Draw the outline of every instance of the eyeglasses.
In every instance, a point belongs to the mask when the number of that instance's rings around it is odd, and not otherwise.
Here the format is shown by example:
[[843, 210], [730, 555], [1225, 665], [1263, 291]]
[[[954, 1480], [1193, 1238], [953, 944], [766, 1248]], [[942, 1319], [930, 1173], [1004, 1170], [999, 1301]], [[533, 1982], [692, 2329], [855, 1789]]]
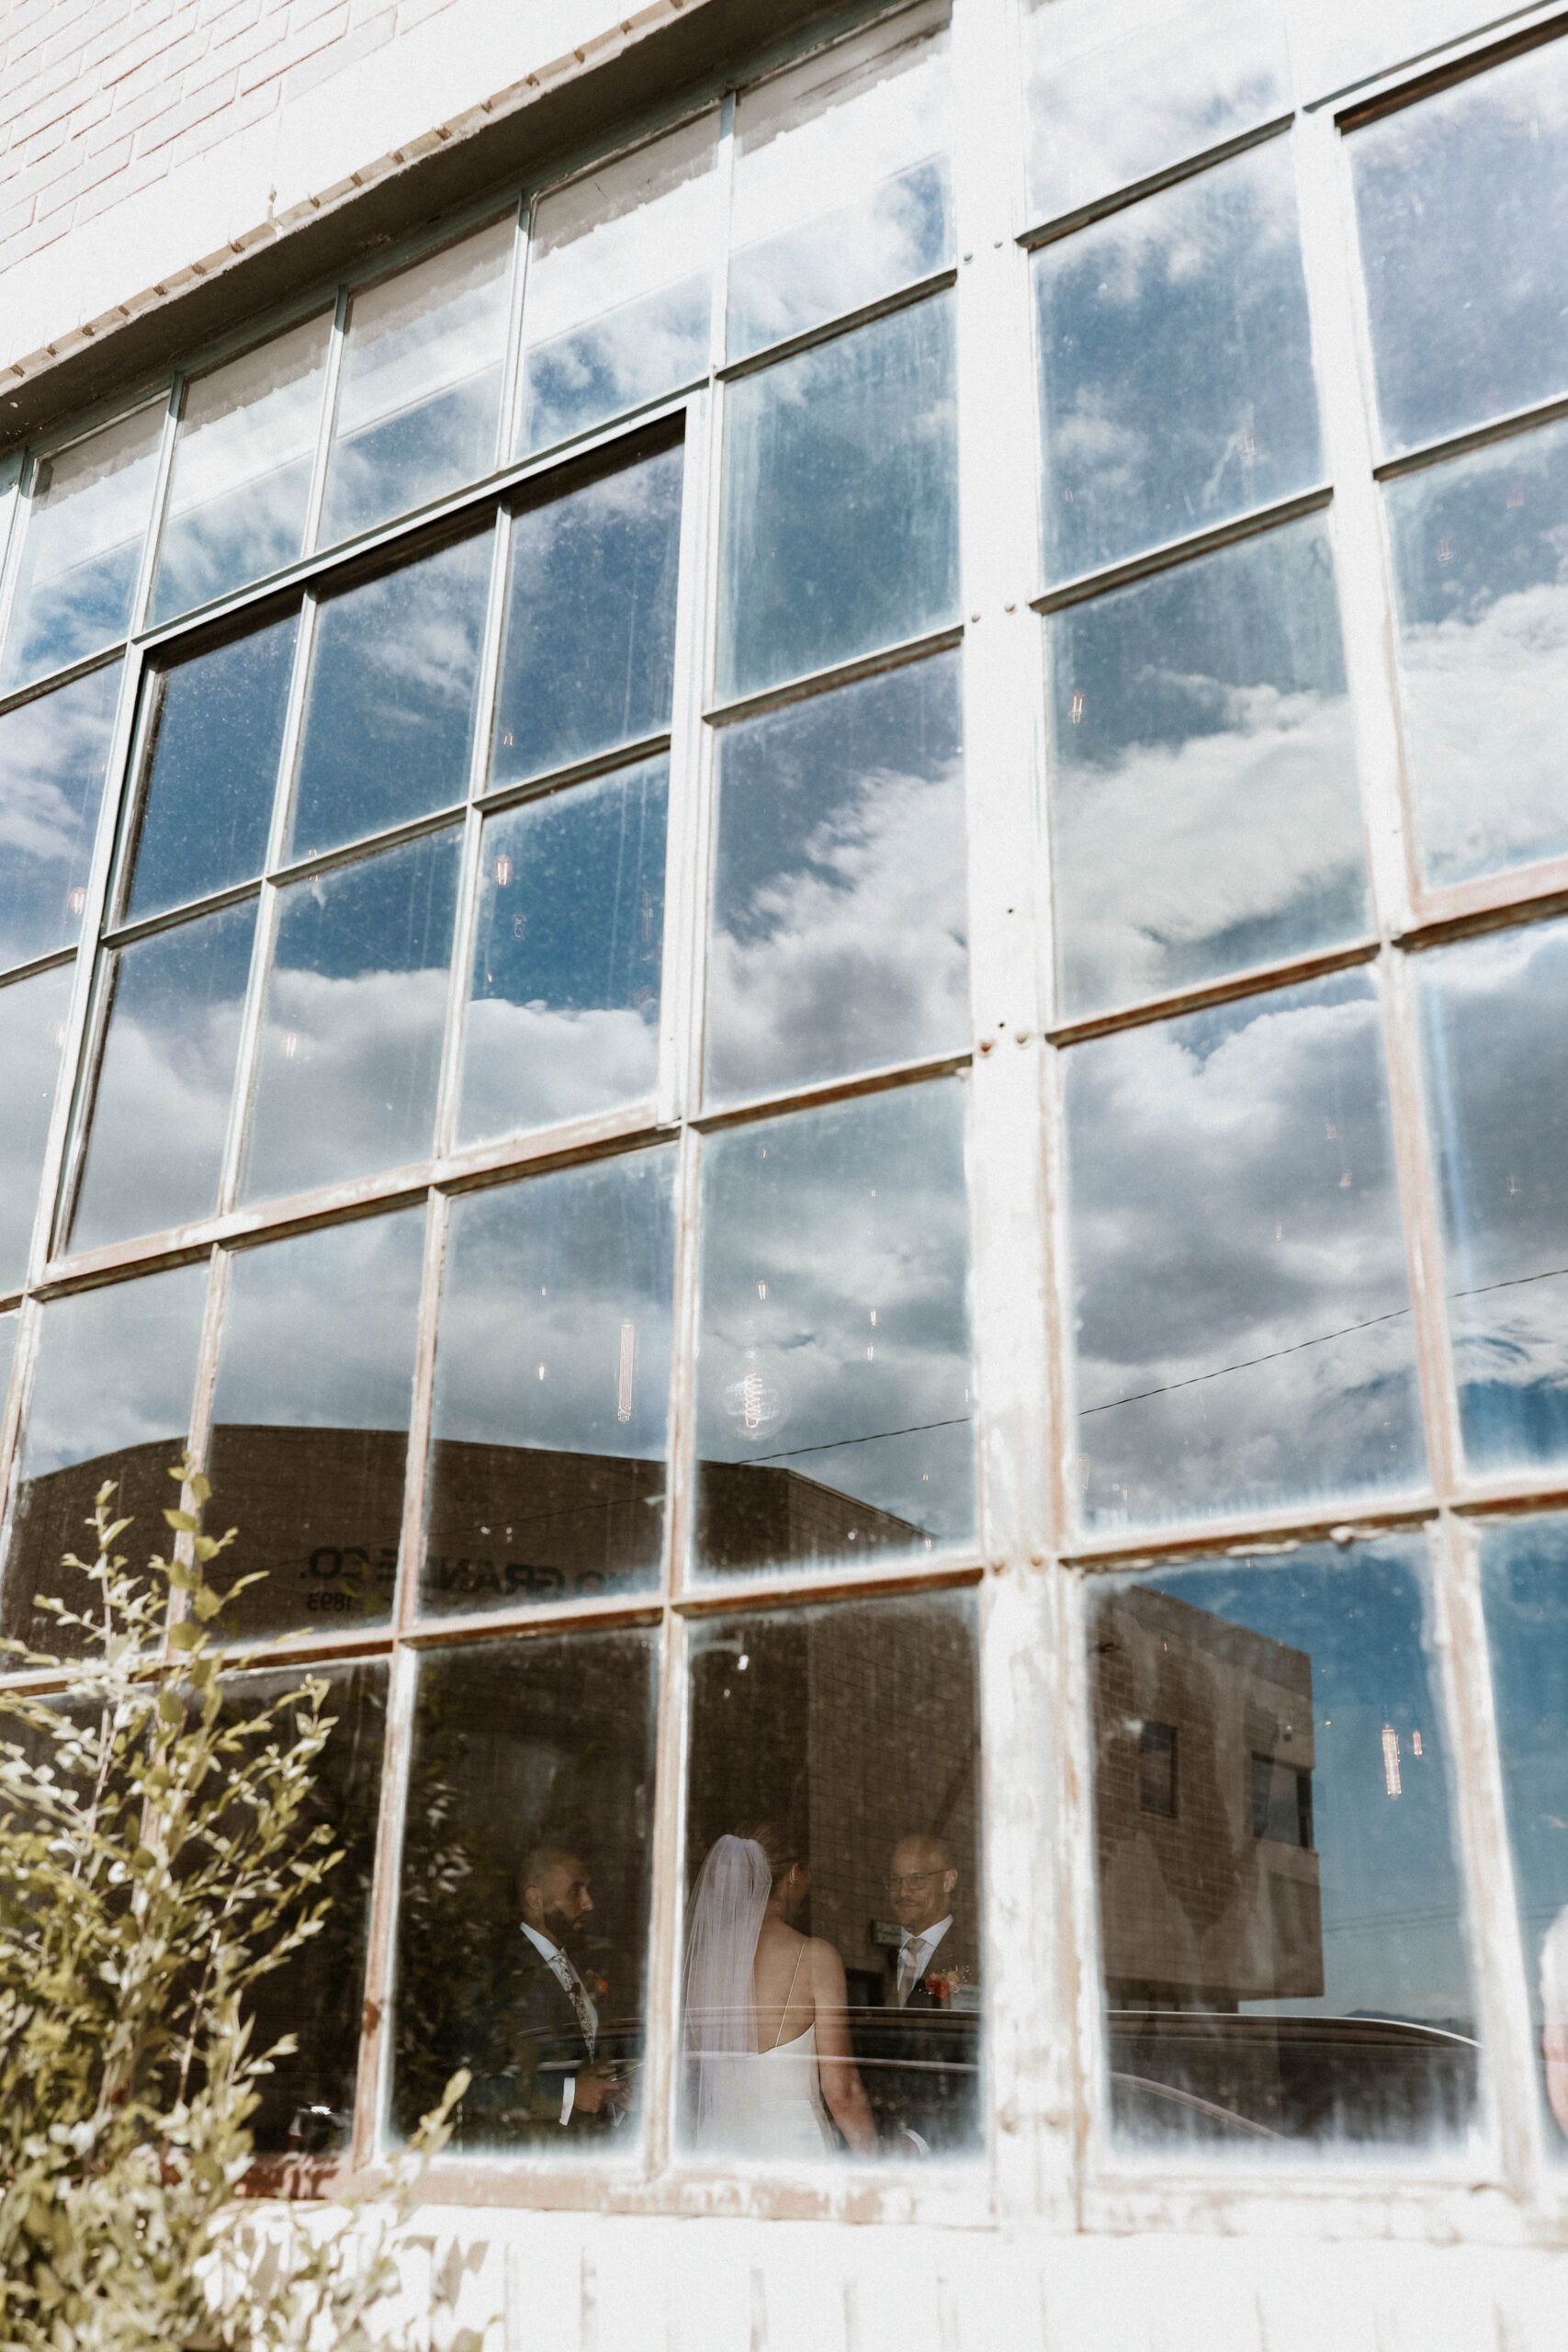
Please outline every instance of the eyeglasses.
[[895, 1896], [905, 1891], [916, 1893], [931, 1881], [944, 1874], [939, 1870], [929, 1871], [900, 1875], [890, 1874], [886, 1882], [886, 1892]]

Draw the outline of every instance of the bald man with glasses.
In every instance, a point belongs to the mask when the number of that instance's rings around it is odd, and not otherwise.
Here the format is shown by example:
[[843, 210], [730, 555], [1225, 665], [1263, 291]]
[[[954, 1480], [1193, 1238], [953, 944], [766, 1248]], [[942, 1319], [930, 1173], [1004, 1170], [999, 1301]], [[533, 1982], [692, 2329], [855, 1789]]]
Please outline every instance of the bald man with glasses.
[[979, 1968], [973, 1937], [958, 1918], [961, 1875], [951, 1846], [934, 1832], [908, 1832], [893, 1847], [885, 1884], [888, 1904], [901, 1931], [899, 1947], [888, 1951], [883, 2010], [905, 2012], [909, 2024], [868, 2027], [867, 2053], [880, 2060], [866, 2076], [886, 2147], [921, 2156], [976, 2144], [978, 2043]]

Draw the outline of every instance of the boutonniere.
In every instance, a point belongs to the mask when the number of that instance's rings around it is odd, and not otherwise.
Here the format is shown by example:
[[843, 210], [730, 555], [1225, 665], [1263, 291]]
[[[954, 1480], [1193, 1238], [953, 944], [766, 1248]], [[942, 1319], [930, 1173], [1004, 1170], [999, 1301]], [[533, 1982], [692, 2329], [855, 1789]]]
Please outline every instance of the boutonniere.
[[944, 2006], [950, 2002], [956, 1989], [968, 1981], [964, 1970], [956, 1966], [944, 1970], [929, 1972], [923, 1980], [924, 1988], [931, 1996]]
[[608, 1979], [593, 1970], [582, 1970], [581, 1973], [582, 1982], [590, 1996], [596, 2004], [604, 2000], [609, 1992]]

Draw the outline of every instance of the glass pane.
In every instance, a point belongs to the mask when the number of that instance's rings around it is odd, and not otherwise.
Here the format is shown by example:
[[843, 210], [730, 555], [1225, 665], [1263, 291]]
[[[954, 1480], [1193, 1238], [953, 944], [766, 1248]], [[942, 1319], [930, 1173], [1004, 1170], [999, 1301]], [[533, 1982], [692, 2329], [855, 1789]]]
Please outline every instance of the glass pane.
[[458, 874], [460, 831], [452, 828], [283, 890], [260, 1043], [244, 1178], [244, 1198], [264, 1199], [426, 1159], [432, 1148]]
[[1053, 581], [1092, 571], [1292, 495], [1316, 482], [1322, 469], [1305, 292], [1298, 241], [1290, 143], [1279, 139], [1042, 248], [1034, 261], [1045, 461], [1045, 566]]
[[736, 1099], [963, 1046], [968, 1039], [964, 808], [958, 655], [908, 666], [723, 730], [718, 739], [719, 783], [705, 1030], [705, 1092], [710, 1101]]
[[736, 102], [727, 322], [727, 353], [731, 361], [855, 309], [953, 264], [952, 192], [947, 154], [951, 73], [947, 0], [938, 0], [832, 47], [740, 96]]
[[1561, 424], [1392, 482], [1385, 489], [1394, 562], [1406, 731], [1426, 875], [1439, 886], [1568, 852], [1568, 817], [1562, 793], [1562, 682], [1568, 631], [1568, 582], [1562, 575], [1562, 549], [1568, 525], [1568, 426]]
[[712, 1570], [761, 1569], [792, 1561], [847, 1561], [961, 1544], [973, 1537], [976, 1498], [962, 1082], [950, 1080], [733, 1129], [705, 1144], [702, 1214], [702, 1315], [698, 1374], [698, 1556]]
[[1542, 2077], [1548, 2152], [1559, 2164], [1568, 2157], [1568, 1518], [1554, 1514], [1490, 1527], [1480, 1535], [1481, 1572], [1519, 1928]]
[[1179, 2154], [1299, 2157], [1304, 2148], [1344, 2154], [1381, 2143], [1429, 2146], [1462, 2140], [1474, 2126], [1478, 2051], [1451, 1804], [1451, 1763], [1432, 1639], [1424, 1540], [1411, 1535], [1352, 1547], [1307, 1546], [1279, 1564], [1229, 1559], [1143, 1576], [1094, 1578], [1089, 1589], [1089, 1642], [1096, 1750], [1096, 1838], [1111, 2114], [1119, 2140]]
[[0, 1291], [19, 1288], [25, 1279], [47, 1136], [56, 1092], [74, 971], [69, 964], [0, 989]]
[[942, 628], [957, 617], [958, 577], [953, 298], [942, 294], [739, 380], [727, 398], [718, 691], [727, 699]]
[[592, 1633], [430, 1653], [422, 1656], [400, 1871], [391, 2109], [394, 2131], [406, 2135], [461, 2064], [474, 2075], [453, 2135], [457, 2153], [520, 2148], [543, 2156], [624, 2160], [637, 2154], [650, 1893], [656, 1687], [655, 1634], [642, 1632]]
[[292, 563], [301, 553], [319, 425], [322, 382], [332, 320], [330, 311], [269, 341], [187, 385], [178, 430], [152, 602], [152, 619], [159, 623]]
[[1568, 1285], [1568, 922], [1558, 922], [1452, 946], [1419, 960], [1429, 1093], [1447, 1246], [1449, 1317], [1466, 1457], [1478, 1473], [1520, 1469], [1568, 1459], [1568, 1340], [1562, 1314]]
[[320, 541], [329, 545], [489, 473], [494, 468], [515, 227], [511, 216], [352, 299], [348, 315]]
[[86, 1556], [95, 1494], [106, 1480], [117, 1485], [116, 1512], [134, 1518], [119, 1545], [134, 1566], [168, 1548], [171, 1537], [161, 1512], [178, 1503], [178, 1491], [164, 1473], [185, 1456], [208, 1278], [206, 1261], [50, 1302], [42, 1307], [38, 1365], [21, 1454], [19, 1485], [0, 1602], [0, 1631], [61, 1655], [75, 1655], [82, 1645], [62, 1634], [52, 1615], [33, 1607], [35, 1594], [53, 1594], [78, 1610], [93, 1592], [85, 1577], [60, 1565], [66, 1552]]
[[107, 1026], [96, 1088], [85, 1167], [71, 1231], [71, 1247], [77, 1251], [210, 1216], [216, 1206], [257, 909], [249, 901], [140, 942], [109, 959]]
[[724, 2164], [877, 2155], [919, 2161], [981, 2148], [982, 1874], [975, 1602], [953, 1594], [702, 1621], [693, 1627], [681, 2120], [688, 2146]]
[[40, 462], [18, 523], [24, 536], [0, 673], [0, 689], [7, 689], [72, 663], [124, 636], [128, 628], [153, 486], [164, 409], [161, 406], [143, 410]]
[[1107, 39], [1107, 12], [1098, 0], [1034, 0], [1024, 20], [1030, 123], [1030, 209], [1036, 220], [1050, 220], [1200, 153], [1292, 107], [1282, 25], [1273, 12], [1244, 0], [1172, 6], [1165, 0], [1116, 9], [1114, 37]]
[[[363, 1662], [326, 1671], [330, 1688], [323, 1713], [334, 1725], [312, 1770], [312, 1785], [300, 1818], [301, 1830], [325, 1826], [341, 1858], [321, 1890], [330, 1903], [322, 1929], [273, 1973], [263, 1978], [252, 2004], [252, 2049], [262, 2052], [291, 2033], [301, 2046], [277, 2058], [258, 2085], [262, 2099], [249, 2124], [258, 2154], [321, 2157], [345, 2154], [352, 2132], [386, 1723], [388, 1672], [382, 1664]], [[226, 1684], [227, 1716], [238, 1724], [258, 1706], [299, 1687], [301, 1669], [237, 1677]]]
[[1465, 34], [1509, 20], [1487, 0], [1380, 0], [1376, 9], [1367, 7], [1362, 0], [1311, 0], [1311, 6], [1295, 7], [1290, 32], [1296, 59], [1298, 84], [1304, 95], [1342, 92], [1383, 70], [1403, 63], [1434, 59], [1439, 47]]
[[0, 966], [18, 964], [72, 944], [80, 936], [121, 674], [117, 662], [0, 717]]
[[466, 797], [492, 539], [488, 529], [321, 603], [315, 619], [306, 707], [288, 853], [299, 860]]
[[147, 689], [151, 703], [142, 754], [143, 785], [127, 918], [140, 920], [260, 875], [267, 845], [299, 617], [292, 614], [268, 627], [152, 673]]
[[1359, 970], [1077, 1046], [1067, 1055], [1066, 1109], [1071, 1232], [1077, 1297], [1077, 1473], [1083, 1524], [1105, 1530], [1407, 1490], [1423, 1476], [1424, 1454], [1378, 1000], [1373, 978]]
[[455, 1201], [447, 1239], [434, 1409], [423, 1600], [426, 1610], [445, 1611], [645, 1589], [656, 1583], [662, 1544], [673, 1262], [673, 1148], [567, 1170]]
[[397, 1215], [332, 1227], [234, 1255], [230, 1271], [208, 1467], [215, 1490], [214, 1524], [238, 1524], [240, 1541], [215, 1571], [266, 1577], [244, 1591], [221, 1622], [231, 1634], [253, 1636], [290, 1629], [335, 1631], [383, 1620], [390, 1614], [396, 1576], [423, 1246], [424, 1210], [416, 1207]]
[[513, 517], [505, 622], [491, 757], [492, 786], [541, 774], [668, 729], [671, 717], [683, 454], [679, 446]]
[[1380, 412], [1388, 449], [1414, 447], [1568, 389], [1568, 49], [1555, 40], [1356, 131], [1348, 141], [1366, 276]]
[[1060, 1011], [1067, 1017], [1200, 981], [1361, 933], [1370, 926], [1362, 827], [1332, 556], [1325, 521], [1315, 517], [1220, 551], [1050, 617], [1051, 820]]
[[530, 238], [524, 314], [522, 451], [542, 449], [705, 377], [708, 368], [717, 114], [716, 109], [653, 142], [573, 181], [536, 203]]
[[458, 1130], [461, 1141], [487, 1139], [649, 1095], [656, 1080], [662, 947], [668, 759], [662, 757], [539, 798], [488, 820], [484, 829], [476, 940], [467, 1016]]

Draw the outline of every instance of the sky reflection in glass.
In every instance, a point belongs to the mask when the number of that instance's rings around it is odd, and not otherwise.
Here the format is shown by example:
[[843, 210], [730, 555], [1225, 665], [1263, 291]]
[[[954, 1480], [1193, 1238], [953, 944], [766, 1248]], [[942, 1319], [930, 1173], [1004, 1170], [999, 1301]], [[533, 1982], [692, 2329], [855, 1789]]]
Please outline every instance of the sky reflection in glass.
[[947, 626], [957, 618], [958, 580], [955, 367], [952, 295], [940, 294], [742, 379], [729, 389], [726, 407], [717, 693], [727, 700]]
[[718, 739], [719, 788], [705, 1021], [705, 1094], [718, 1102], [963, 1046], [968, 1036], [964, 819], [959, 656], [949, 652], [724, 729]]
[[122, 669], [117, 662], [0, 717], [0, 858], [6, 876], [0, 894], [0, 967], [19, 964], [70, 944], [80, 936]]
[[1347, 142], [1354, 180], [1384, 446], [1392, 452], [1412, 447], [1568, 391], [1568, 47], [1557, 40], [1356, 130]]
[[135, 921], [252, 878], [262, 870], [269, 833], [298, 623], [292, 612], [285, 619], [151, 673], [145, 690], [152, 705], [143, 755], [144, 783], [126, 918]]
[[297, 559], [301, 551], [317, 442], [331, 317], [329, 311], [198, 379], [185, 390], [152, 599], [151, 618], [158, 623], [264, 577]]
[[538, 200], [533, 218], [524, 310], [522, 454], [546, 448], [705, 377], [708, 365], [718, 114], [716, 108], [642, 148], [593, 170]]
[[1361, 820], [1331, 548], [1325, 520], [1317, 516], [1212, 554], [1051, 616], [1046, 623], [1052, 668], [1050, 806], [1060, 1012], [1069, 1018], [1358, 935], [1370, 924]]
[[57, 1086], [74, 971], [69, 963], [0, 989], [0, 1290], [19, 1289], [25, 1278], [43, 1158]]
[[1526, 1469], [1568, 1459], [1568, 923], [1559, 921], [1439, 949], [1417, 961], [1435, 1152], [1447, 1239], [1449, 1314], [1466, 1457], [1476, 1472]]
[[1041, 248], [1034, 260], [1045, 482], [1045, 571], [1052, 582], [1093, 571], [1286, 498], [1316, 483], [1322, 470], [1312, 356], [1289, 142], [1280, 138]]
[[478, 922], [467, 1019], [458, 1128], [462, 1142], [494, 1137], [650, 1095], [657, 1071], [663, 932], [668, 760], [663, 757], [573, 786], [487, 820], [483, 836]]
[[679, 446], [518, 513], [513, 523], [507, 600], [490, 778], [492, 786], [546, 773], [667, 729], [671, 719], [683, 454]]
[[951, 72], [947, 0], [939, 0], [845, 40], [740, 95], [736, 101], [726, 348], [731, 362], [862, 306], [953, 265], [953, 207], [947, 148]]
[[243, 1197], [260, 1200], [427, 1158], [432, 1148], [457, 892], [460, 830], [453, 827], [283, 890], [263, 1023]]
[[1568, 425], [1559, 423], [1391, 482], [1384, 489], [1393, 550], [1404, 704], [1424, 867], [1430, 883], [1448, 884], [1568, 852], [1568, 803], [1563, 796], [1563, 676], [1568, 659]]
[[65, 666], [116, 641], [128, 628], [152, 498], [164, 412], [161, 403], [133, 413], [39, 463], [29, 497], [21, 510], [22, 548], [0, 668], [0, 690], [10, 689]]
[[976, 1485], [962, 1083], [953, 1079], [731, 1129], [704, 1144], [698, 1394], [697, 1553], [709, 1570], [758, 1569], [792, 1561], [863, 1561], [964, 1542], [974, 1529]]
[[1116, 38], [1106, 39], [1107, 12], [1098, 0], [1035, 0], [1023, 17], [1030, 123], [1030, 210], [1035, 220], [1048, 221], [1222, 143], [1258, 123], [1291, 110], [1292, 97], [1281, 20], [1250, 0], [1213, 0], [1213, 5], [1145, 6], [1135, 13], [1118, 11]]
[[321, 545], [333, 544], [491, 472], [495, 464], [514, 232], [511, 215], [353, 298], [349, 308], [320, 537]]
[[288, 857], [300, 860], [463, 799], [467, 794], [480, 649], [493, 541], [486, 529], [321, 603], [315, 617], [309, 684], [289, 831]]
[[70, 1236], [74, 1250], [154, 1231], [213, 1214], [218, 1192], [256, 913], [254, 901], [247, 901], [134, 943], [111, 959], [107, 1025], [94, 1096], [86, 1157]]
[[1079, 1514], [1086, 1528], [1128, 1527], [1406, 1490], [1424, 1476], [1424, 1449], [1377, 994], [1372, 977], [1358, 970], [1072, 1047], [1066, 1086], [1071, 1248], [1075, 1282]]
[[674, 1258], [674, 1148], [663, 1148], [545, 1175], [455, 1201], [448, 1227], [436, 1365], [423, 1606], [442, 1612], [647, 1588], [655, 1582], [661, 1552]]

